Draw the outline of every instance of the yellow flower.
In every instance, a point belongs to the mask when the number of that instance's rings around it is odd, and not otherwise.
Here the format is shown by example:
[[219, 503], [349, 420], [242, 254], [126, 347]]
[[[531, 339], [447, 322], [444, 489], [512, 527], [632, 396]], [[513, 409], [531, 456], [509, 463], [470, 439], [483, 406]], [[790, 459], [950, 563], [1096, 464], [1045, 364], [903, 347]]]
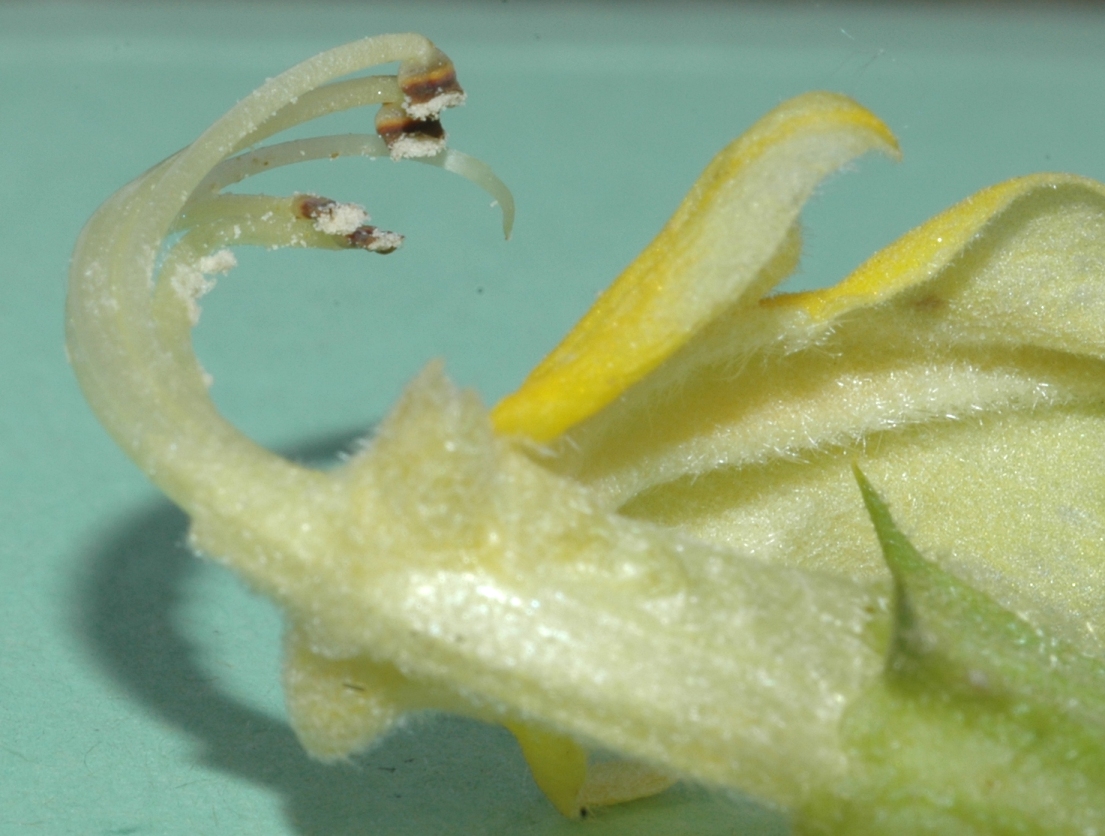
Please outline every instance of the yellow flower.
[[[714, 161], [664, 231], [519, 389], [492, 411], [498, 429], [530, 435], [552, 446], [544, 465], [584, 485], [623, 514], [664, 524], [764, 561], [875, 579], [887, 576], [866, 515], [855, 501], [851, 465], [856, 460], [901, 506], [919, 543], [976, 585], [1098, 656], [1105, 655], [1105, 607], [1100, 596], [1105, 546], [1105, 426], [1102, 422], [1105, 368], [1105, 185], [1072, 175], [1037, 174], [990, 187], [940, 214], [873, 257], [837, 286], [812, 293], [765, 295], [797, 261], [796, 211], [813, 181], [856, 151], [874, 147], [894, 154], [893, 138], [874, 117], [843, 97], [814, 93], [783, 103]], [[774, 153], [759, 172], [743, 159], [743, 148], [763, 143]], [[773, 133], [789, 122], [798, 127], [785, 139]]]
[[[363, 209], [321, 198], [223, 194], [223, 188], [263, 168], [313, 156], [389, 154], [420, 159], [470, 177], [497, 196], [509, 230], [509, 193], [481, 163], [444, 147], [437, 113], [463, 99], [448, 60], [425, 39], [411, 35], [366, 39], [319, 56], [266, 83], [186, 148], [119, 191], [90, 219], [74, 253], [67, 318], [70, 355], [90, 403], [120, 444], [191, 517], [194, 547], [237, 571], [288, 615], [285, 680], [290, 718], [308, 752], [331, 759], [362, 749], [409, 710], [445, 709], [505, 724], [516, 734], [542, 788], [563, 813], [659, 791], [675, 776], [748, 791], [799, 812], [812, 830], [860, 808], [889, 822], [906, 797], [871, 789], [894, 770], [874, 767], [854, 728], [902, 728], [916, 703], [878, 696], [909, 644], [903, 612], [926, 624], [958, 624], [898, 570], [891, 622], [891, 575], [879, 549], [898, 535], [869, 488], [867, 515], [851, 471], [856, 462], [893, 499], [921, 552], [933, 555], [982, 602], [967, 614], [983, 625], [1029, 623], [1073, 659], [1103, 656], [1099, 566], [1103, 551], [1105, 186], [1067, 175], [1037, 175], [987, 189], [913, 231], [829, 291], [768, 296], [798, 261], [800, 208], [823, 177], [870, 149], [897, 156], [895, 138], [877, 118], [844, 96], [816, 92], [785, 102], [717, 156], [661, 233], [517, 392], [488, 412], [474, 394], [454, 390], [435, 365], [416, 379], [372, 440], [343, 466], [325, 473], [291, 463], [249, 442], [215, 412], [188, 338], [210, 275], [233, 265], [227, 244], [394, 250], [401, 238], [369, 226]], [[381, 102], [376, 137], [330, 137], [239, 152], [285, 128], [334, 109]], [[1008, 750], [1023, 727], [1013, 721], [988, 737], [973, 726], [956, 743], [963, 751]], [[1097, 780], [1026, 815], [1061, 830], [1058, 808], [1090, 809]], [[955, 648], [969, 676], [1037, 662]], [[359, 68], [401, 60], [399, 75], [328, 83]], [[1009, 802], [971, 799], [969, 815], [1000, 817]], [[587, 765], [591, 746], [622, 754], [627, 762]], [[1029, 701], [1043, 699], [1027, 674], [1007, 678]], [[1021, 783], [1060, 774], [1045, 763]], [[172, 232], [181, 237], [159, 260], [157, 255]]]

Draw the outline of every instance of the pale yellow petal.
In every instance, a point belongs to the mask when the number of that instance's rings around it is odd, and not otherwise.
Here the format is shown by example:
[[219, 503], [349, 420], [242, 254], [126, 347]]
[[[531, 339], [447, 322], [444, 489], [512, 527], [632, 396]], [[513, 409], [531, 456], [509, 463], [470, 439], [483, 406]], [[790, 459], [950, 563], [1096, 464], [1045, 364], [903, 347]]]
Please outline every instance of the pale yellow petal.
[[405, 678], [390, 664], [373, 662], [364, 656], [338, 660], [325, 658], [313, 652], [299, 631], [294, 629], [285, 637], [283, 682], [289, 719], [302, 745], [312, 756], [325, 760], [344, 758], [363, 749], [392, 726], [409, 707], [403, 693], [410, 690]]
[[623, 511], [774, 563], [803, 567], [852, 577], [889, 580], [870, 529], [849, 488], [850, 466], [856, 461], [885, 488], [913, 539], [945, 568], [1035, 624], [1097, 656], [1105, 656], [1105, 605], [1099, 593], [1105, 581], [1105, 521], [1100, 510], [1105, 506], [1105, 412], [1082, 407], [1039, 415], [1018, 413], [930, 425], [872, 435], [856, 448], [812, 452], [798, 461], [776, 460], [759, 466], [727, 469], [669, 483], [632, 501]]
[[664, 229], [603, 295], [565, 340], [535, 369], [519, 391], [501, 401], [492, 415], [498, 430], [546, 442], [606, 406], [622, 392], [658, 366], [712, 319], [732, 306], [752, 304], [793, 269], [799, 251], [795, 223], [802, 206], [820, 180], [860, 154], [877, 149], [896, 156], [896, 140], [880, 120], [848, 98], [832, 93], [809, 93], [782, 104], [725, 149], [709, 165]]
[[[1008, 606], [1095, 653], [1104, 652], [1105, 611], [1091, 590], [1100, 589], [1105, 538], [1101, 406], [1105, 398], [1105, 190], [1100, 184], [1054, 175], [1016, 181], [967, 201], [924, 227], [934, 237], [957, 236], [957, 252], [915, 232], [874, 258], [840, 289], [768, 301], [725, 324], [732, 330], [706, 333], [611, 407], [571, 432], [550, 464], [592, 486], [610, 505], [768, 560], [872, 578], [886, 575], [873, 537], [850, 488], [850, 463], [858, 458], [897, 504], [921, 547]], [[872, 265], [895, 267], [875, 282]]]
[[[888, 292], [846, 293], [835, 290], [768, 299], [709, 328], [679, 354], [604, 412], [572, 432], [562, 457], [563, 469], [623, 497], [682, 474], [800, 454], [830, 445], [847, 444], [873, 432], [937, 418], [956, 418], [1010, 407], [1027, 408], [1068, 401], [1076, 388], [1081, 399], [1097, 397], [1096, 366], [1084, 364], [1105, 351], [1105, 196], [1101, 185], [1075, 178], [1048, 176], [1009, 183], [999, 215], [985, 219], [971, 216], [960, 251], [931, 260], [908, 281], [887, 278]], [[868, 265], [895, 262], [924, 248], [915, 231], [871, 260]], [[823, 309], [848, 302], [830, 322], [817, 321], [805, 308]], [[842, 286], [860, 286], [872, 273], [867, 265]], [[938, 218], [967, 216], [974, 198]], [[1059, 348], [1085, 360], [1052, 356]]]
[[[969, 284], [969, 306], [961, 303], [959, 313], [992, 331], [1008, 325], [1008, 334], [1016, 335], [1024, 322], [1023, 313], [1032, 308], [1048, 332], [1069, 334], [1076, 339], [1061, 341], [1073, 350], [1085, 350], [1084, 340], [1105, 346], [1105, 321], [1096, 313], [1105, 307], [1102, 294], [1086, 291], [1098, 277], [1105, 250], [1105, 237], [1101, 233], [1101, 207], [1105, 197], [1105, 186], [1091, 179], [1071, 175], [1042, 173], [1015, 179], [984, 189], [924, 223], [872, 257], [840, 284], [820, 291], [783, 295], [766, 300], [766, 304], [804, 311], [817, 321], [826, 321], [897, 296], [925, 289], [911, 300], [921, 309], [934, 310], [949, 301], [935, 289], [924, 286], [938, 276], [952, 279], [945, 284]], [[1022, 313], [1020, 322], [1009, 323], [1003, 317]], [[988, 268], [984, 275], [975, 275], [975, 270]]]
[[587, 780], [580, 792], [579, 799], [582, 808], [588, 809], [621, 803], [657, 794], [671, 787], [677, 781], [671, 775], [644, 764], [615, 760], [594, 762], [589, 766]]
[[515, 737], [529, 766], [535, 782], [561, 814], [569, 818], [579, 818], [581, 813], [580, 792], [587, 778], [588, 766], [588, 756], [586, 750], [569, 737], [524, 722], [509, 722], [505, 725]]

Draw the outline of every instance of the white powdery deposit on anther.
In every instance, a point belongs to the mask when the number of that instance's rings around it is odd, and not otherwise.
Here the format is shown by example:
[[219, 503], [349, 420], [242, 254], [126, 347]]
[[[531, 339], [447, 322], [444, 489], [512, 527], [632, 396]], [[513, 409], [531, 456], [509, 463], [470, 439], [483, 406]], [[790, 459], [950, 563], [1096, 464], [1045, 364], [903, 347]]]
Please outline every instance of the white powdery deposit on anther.
[[403, 159], [410, 158], [433, 157], [445, 149], [445, 139], [434, 138], [423, 135], [405, 135], [397, 138], [389, 144], [390, 155], [392, 159], [397, 161]]
[[349, 235], [370, 220], [370, 216], [362, 206], [351, 203], [332, 203], [320, 208], [314, 224], [316, 230], [324, 234], [337, 235]]
[[403, 108], [412, 119], [423, 120], [435, 118], [444, 109], [464, 104], [466, 96], [463, 92], [457, 91], [442, 93], [427, 101], [415, 103], [408, 96], [403, 103]]
[[401, 234], [389, 231], [377, 230], [371, 243], [367, 245], [366, 249], [374, 252], [378, 251], [389, 252], [396, 250], [402, 245], [404, 238]]

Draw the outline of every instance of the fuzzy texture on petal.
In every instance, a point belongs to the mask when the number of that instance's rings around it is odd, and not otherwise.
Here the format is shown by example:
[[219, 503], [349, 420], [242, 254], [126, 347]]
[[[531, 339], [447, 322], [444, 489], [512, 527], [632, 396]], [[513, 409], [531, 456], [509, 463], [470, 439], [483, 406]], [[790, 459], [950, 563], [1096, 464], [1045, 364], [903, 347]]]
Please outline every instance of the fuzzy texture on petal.
[[711, 324], [659, 369], [558, 442], [546, 465], [587, 485], [630, 516], [662, 523], [768, 561], [872, 579], [888, 578], [866, 519], [850, 495], [850, 465], [857, 458], [909, 515], [919, 547], [1005, 605], [1095, 654], [1105, 654], [1105, 605], [1097, 591], [1105, 580], [1105, 480], [1105, 206], [1105, 186], [1066, 175], [1038, 175], [995, 187], [952, 208], [877, 255], [839, 286], [818, 292], [766, 298]]
[[897, 142], [878, 118], [843, 95], [818, 92], [801, 95], [780, 105], [716, 156], [658, 236], [610, 287], [558, 347], [531, 374], [522, 387], [495, 407], [494, 418], [498, 431], [546, 442], [609, 404], [629, 386], [646, 376], [718, 315], [730, 308], [750, 306], [794, 269], [800, 249], [796, 221], [802, 206], [822, 179], [863, 153], [876, 149], [897, 157]]

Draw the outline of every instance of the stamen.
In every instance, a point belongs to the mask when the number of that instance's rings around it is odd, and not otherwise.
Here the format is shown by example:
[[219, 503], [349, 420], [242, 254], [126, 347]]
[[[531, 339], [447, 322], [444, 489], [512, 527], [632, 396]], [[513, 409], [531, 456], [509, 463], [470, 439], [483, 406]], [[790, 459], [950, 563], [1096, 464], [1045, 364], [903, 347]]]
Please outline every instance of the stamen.
[[331, 199], [317, 196], [303, 195], [293, 199], [293, 210], [301, 218], [313, 220], [315, 229], [322, 233], [332, 235], [350, 235], [367, 222], [370, 218], [364, 207], [353, 203], [339, 203]]
[[404, 237], [400, 234], [364, 224], [345, 237], [351, 247], [381, 254], [387, 254], [393, 252], [403, 244]]
[[403, 95], [395, 76], [369, 76], [330, 83], [307, 92], [285, 106], [243, 138], [235, 145], [235, 152], [256, 144], [279, 132], [322, 116], [368, 105], [399, 101]]
[[435, 118], [414, 118], [406, 111], [397, 105], [389, 104], [381, 107], [376, 115], [375, 124], [377, 133], [383, 138], [389, 149], [392, 159], [397, 160], [406, 158], [434, 156], [444, 150], [446, 134], [440, 122]]
[[299, 217], [305, 219], [317, 219], [324, 209], [328, 209], [334, 205], [336, 201], [325, 197], [314, 195], [299, 195], [294, 199], [293, 206], [294, 213]]
[[444, 108], [462, 105], [466, 95], [457, 81], [454, 67], [450, 59], [436, 47], [427, 61], [416, 63], [412, 62], [401, 64], [398, 75], [399, 85], [405, 96], [403, 108], [411, 118], [417, 120], [434, 119]]

